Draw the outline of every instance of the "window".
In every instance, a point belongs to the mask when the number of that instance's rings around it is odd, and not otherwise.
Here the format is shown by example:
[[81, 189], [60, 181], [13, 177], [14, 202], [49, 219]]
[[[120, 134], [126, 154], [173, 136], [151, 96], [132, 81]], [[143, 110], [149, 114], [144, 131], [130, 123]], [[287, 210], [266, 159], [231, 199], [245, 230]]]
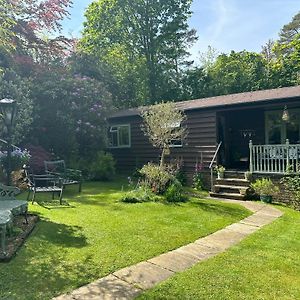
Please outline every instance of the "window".
[[296, 109], [288, 109], [289, 114], [290, 118], [288, 122], [284, 122], [282, 119], [282, 110], [272, 111], [266, 112], [266, 144], [284, 144], [287, 138], [291, 144], [300, 144], [300, 110]]
[[113, 148], [127, 148], [131, 146], [130, 126], [129, 124], [123, 125], [115, 125], [110, 127], [109, 133], [109, 137], [110, 147]]
[[[172, 147], [182, 147], [182, 138], [177, 138], [179, 139], [175, 139], [171, 141], [169, 146]], [[168, 124], [168, 127], [175, 129], [181, 127], [181, 123], [180, 122], [176, 122], [172, 124]]]

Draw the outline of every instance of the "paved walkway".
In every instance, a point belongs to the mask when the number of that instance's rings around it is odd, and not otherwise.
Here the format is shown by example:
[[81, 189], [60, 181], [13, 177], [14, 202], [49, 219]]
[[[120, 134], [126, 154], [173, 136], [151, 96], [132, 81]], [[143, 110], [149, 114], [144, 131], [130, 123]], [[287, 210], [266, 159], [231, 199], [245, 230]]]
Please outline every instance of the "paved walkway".
[[52, 300], [71, 300], [78, 299], [83, 300], [87, 299], [91, 300], [95, 299], [100, 300], [132, 299], [136, 297], [144, 291], [153, 287], [159, 283], [167, 279], [176, 273], [183, 271], [202, 261], [206, 260], [226, 250], [230, 247], [238, 243], [244, 238], [260, 229], [262, 227], [272, 222], [284, 213], [275, 208], [261, 203], [230, 200], [223, 201], [240, 204], [254, 213], [253, 214], [237, 223], [232, 224], [212, 234], [187, 245], [132, 266], [124, 268], [98, 280], [75, 290], [69, 294], [65, 294], [55, 298]]

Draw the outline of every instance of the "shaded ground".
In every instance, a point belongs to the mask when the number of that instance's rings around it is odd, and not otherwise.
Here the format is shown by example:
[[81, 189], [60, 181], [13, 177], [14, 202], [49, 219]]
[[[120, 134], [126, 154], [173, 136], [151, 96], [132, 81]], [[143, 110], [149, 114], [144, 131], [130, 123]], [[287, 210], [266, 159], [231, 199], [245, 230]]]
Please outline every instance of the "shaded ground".
[[6, 247], [6, 254], [0, 254], [0, 262], [7, 262], [11, 260], [14, 256], [18, 250], [23, 244], [29, 236], [38, 221], [38, 216], [34, 215], [29, 215], [28, 214], [27, 219], [28, 222], [25, 222], [25, 220], [24, 216], [16, 216], [13, 221], [13, 227], [10, 234], [8, 236], [7, 234]]

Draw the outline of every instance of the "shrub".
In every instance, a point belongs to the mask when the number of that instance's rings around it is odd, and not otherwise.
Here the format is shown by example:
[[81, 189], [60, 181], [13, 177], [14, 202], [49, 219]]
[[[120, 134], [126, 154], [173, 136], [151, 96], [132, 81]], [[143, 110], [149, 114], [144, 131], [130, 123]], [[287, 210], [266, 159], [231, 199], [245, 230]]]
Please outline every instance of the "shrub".
[[293, 207], [297, 209], [300, 209], [300, 174], [295, 174], [297, 175], [290, 175], [286, 176], [281, 179], [281, 182], [284, 186], [287, 191], [291, 194], [291, 198], [290, 200]]
[[251, 186], [257, 194], [262, 195], [267, 195], [271, 196], [275, 195], [279, 193], [279, 188], [268, 178], [260, 178], [262, 179], [257, 179], [253, 184], [252, 182]]
[[140, 186], [135, 189], [125, 194], [121, 199], [122, 202], [129, 203], [139, 203], [146, 202], [157, 201], [161, 199], [151, 191], [151, 189], [145, 186]]
[[93, 161], [90, 165], [89, 175], [90, 179], [95, 180], [104, 180], [102, 181], [112, 180], [115, 175], [115, 162], [113, 157], [110, 153], [106, 153], [102, 151], [98, 151], [95, 158]]
[[167, 189], [164, 195], [165, 199], [169, 202], [186, 202], [188, 199], [186, 195], [184, 195], [183, 190], [183, 188], [181, 184], [178, 180], [175, 180]]
[[[21, 169], [24, 164], [28, 164], [29, 161], [31, 156], [28, 150], [27, 149], [23, 150], [20, 149], [16, 149], [11, 152], [11, 157], [10, 161], [11, 165], [11, 170], [15, 171]], [[0, 162], [3, 168], [6, 169], [7, 169], [8, 165], [7, 155], [7, 151], [0, 151]]]
[[148, 165], [144, 165], [140, 172], [145, 178], [145, 182], [152, 191], [157, 194], [163, 194], [166, 190], [171, 181], [174, 180], [174, 176], [167, 171], [164, 167], [159, 167], [161, 166], [151, 163], [146, 164]]
[[27, 144], [26, 147], [30, 153], [31, 155], [29, 162], [30, 171], [34, 173], [35, 174], [44, 174], [45, 170], [44, 161], [48, 161], [52, 159], [52, 154], [50, 153], [41, 146], [36, 146], [31, 144]]

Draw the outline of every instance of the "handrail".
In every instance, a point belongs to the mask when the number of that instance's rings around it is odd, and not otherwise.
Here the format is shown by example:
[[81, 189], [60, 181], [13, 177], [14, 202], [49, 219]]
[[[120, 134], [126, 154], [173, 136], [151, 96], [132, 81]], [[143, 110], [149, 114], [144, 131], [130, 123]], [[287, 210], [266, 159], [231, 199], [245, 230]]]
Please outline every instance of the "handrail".
[[213, 171], [212, 167], [215, 161], [219, 151], [222, 144], [222, 141], [220, 141], [215, 152], [211, 162], [209, 166], [210, 171], [211, 175], [211, 185], [210, 189], [212, 193], [213, 191]]
[[222, 144], [222, 140], [218, 145], [213, 157], [211, 162], [209, 166], [210, 170], [211, 169], [213, 164], [215, 161], [217, 155]]

